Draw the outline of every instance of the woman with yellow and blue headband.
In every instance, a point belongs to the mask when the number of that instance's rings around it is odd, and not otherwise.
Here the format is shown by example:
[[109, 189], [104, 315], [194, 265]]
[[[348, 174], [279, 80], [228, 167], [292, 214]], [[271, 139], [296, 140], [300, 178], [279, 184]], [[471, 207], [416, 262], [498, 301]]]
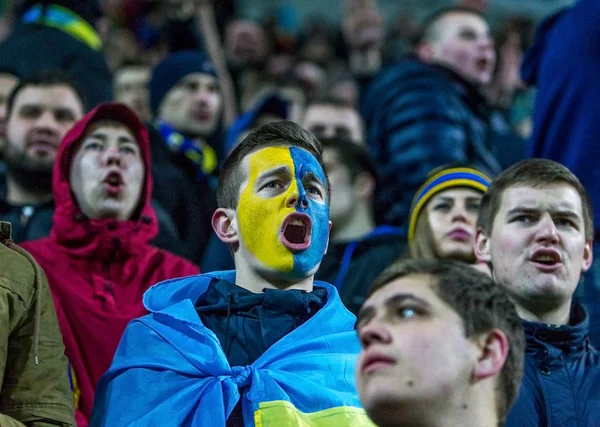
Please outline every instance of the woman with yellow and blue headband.
[[452, 259], [466, 262], [472, 264], [477, 264], [473, 249], [473, 243], [481, 199], [483, 195], [489, 186], [491, 179], [485, 174], [470, 166], [454, 165], [440, 167], [430, 172], [427, 180], [418, 190], [412, 202], [409, 220], [408, 236], [409, 254], [411, 258], [420, 259]]

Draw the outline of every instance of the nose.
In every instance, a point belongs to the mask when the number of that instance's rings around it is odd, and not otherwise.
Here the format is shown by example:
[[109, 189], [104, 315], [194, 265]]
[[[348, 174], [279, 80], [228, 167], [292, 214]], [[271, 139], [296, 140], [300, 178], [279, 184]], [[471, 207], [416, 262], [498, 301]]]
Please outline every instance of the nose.
[[370, 346], [374, 344], [388, 344], [391, 340], [391, 335], [389, 332], [379, 320], [375, 319], [371, 319], [367, 324], [361, 327], [358, 331], [358, 336], [361, 343], [362, 347], [366, 349]]
[[457, 206], [455, 206], [452, 211], [452, 222], [460, 222], [467, 223], [468, 221], [468, 216], [465, 207]]
[[302, 209], [307, 209], [309, 204], [308, 201], [308, 197], [301, 183], [298, 183], [290, 192], [286, 201], [286, 207], [295, 207], [299, 204]]
[[201, 89], [200, 89], [195, 92], [193, 97], [195, 102], [199, 104], [204, 105], [208, 104], [209, 100], [210, 94], [207, 90]]
[[540, 220], [538, 229], [536, 233], [536, 241], [542, 243], [549, 243], [556, 244], [559, 240], [558, 231], [553, 219], [551, 218], [549, 214], [545, 214]]
[[38, 118], [35, 122], [35, 127], [39, 130], [41, 129], [52, 132], [58, 132], [59, 128], [58, 124], [51, 111], [44, 111]]
[[115, 148], [108, 148], [104, 153], [103, 160], [104, 166], [120, 166], [120, 159], [121, 161], [119, 149]]
[[479, 45], [480, 47], [485, 49], [489, 49], [493, 48], [494, 44], [494, 41], [492, 37], [488, 36], [484, 36], [480, 38], [479, 39]]

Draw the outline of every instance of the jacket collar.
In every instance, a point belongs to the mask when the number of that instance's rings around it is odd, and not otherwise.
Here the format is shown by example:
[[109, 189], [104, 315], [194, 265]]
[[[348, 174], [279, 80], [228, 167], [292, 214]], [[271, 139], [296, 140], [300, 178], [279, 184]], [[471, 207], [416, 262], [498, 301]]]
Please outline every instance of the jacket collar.
[[570, 321], [568, 325], [561, 325], [557, 326], [522, 320], [527, 340], [527, 349], [537, 349], [550, 346], [558, 349], [565, 353], [572, 354], [583, 352], [589, 348], [589, 340], [588, 336], [589, 320], [588, 316], [585, 310], [579, 303], [575, 303], [572, 307]]

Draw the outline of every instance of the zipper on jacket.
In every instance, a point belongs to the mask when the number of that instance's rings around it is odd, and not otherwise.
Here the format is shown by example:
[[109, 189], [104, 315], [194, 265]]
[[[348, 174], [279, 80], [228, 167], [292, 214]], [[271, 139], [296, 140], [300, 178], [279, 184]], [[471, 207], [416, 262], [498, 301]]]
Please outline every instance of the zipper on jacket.
[[33, 215], [35, 212], [35, 208], [32, 206], [25, 206], [21, 208], [20, 223], [21, 227], [18, 231], [18, 236], [15, 236], [15, 241], [20, 241], [25, 240], [25, 236], [27, 236], [27, 228]]

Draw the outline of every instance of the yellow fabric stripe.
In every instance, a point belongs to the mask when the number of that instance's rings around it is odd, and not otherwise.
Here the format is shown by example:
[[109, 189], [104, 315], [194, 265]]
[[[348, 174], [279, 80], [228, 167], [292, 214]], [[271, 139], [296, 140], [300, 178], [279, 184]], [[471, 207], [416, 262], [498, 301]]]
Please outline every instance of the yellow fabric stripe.
[[59, 29], [69, 34], [87, 45], [94, 50], [100, 50], [102, 47], [102, 41], [93, 27], [88, 23], [68, 9], [59, 5], [51, 5], [50, 10], [54, 9], [68, 16], [72, 17], [72, 22], [64, 23], [57, 22], [47, 19], [43, 20], [44, 25]]
[[367, 415], [364, 409], [350, 406], [342, 406], [311, 413], [305, 413], [300, 411], [291, 403], [287, 401], [274, 401], [260, 403], [259, 408], [254, 415], [254, 419], [256, 427], [277, 427], [286, 426], [309, 427], [377, 427]]
[[73, 388], [74, 404], [75, 409], [79, 409], [79, 404], [81, 393], [81, 391], [78, 386], [77, 382], [77, 378], [74, 370], [72, 366], [70, 366], [72, 383]]

